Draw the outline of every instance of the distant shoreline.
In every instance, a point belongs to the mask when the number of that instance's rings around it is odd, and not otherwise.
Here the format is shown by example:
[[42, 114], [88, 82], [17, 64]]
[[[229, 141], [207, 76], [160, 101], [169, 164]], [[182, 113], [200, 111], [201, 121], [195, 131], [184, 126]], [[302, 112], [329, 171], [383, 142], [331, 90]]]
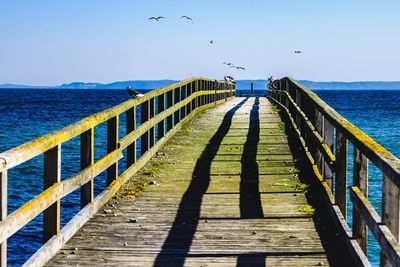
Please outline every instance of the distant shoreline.
[[[35, 86], [11, 84], [0, 84], [0, 89], [69, 89], [74, 90], [78, 89], [91, 90], [91, 89], [102, 90], [106, 89], [113, 90], [120, 90], [130, 86], [139, 90], [150, 90], [170, 85], [179, 81], [166, 79], [164, 80], [139, 80], [115, 82], [106, 84], [96, 83], [90, 83], [76, 82], [54, 86]], [[300, 80], [298, 81], [312, 90], [391, 90], [389, 91], [400, 90], [400, 81], [392, 81], [388, 82], [384, 81], [369, 81], [365, 82], [361, 81], [353, 82], [318, 82], [306, 80]], [[249, 90], [251, 82], [253, 82], [255, 90], [264, 90], [267, 85], [267, 80], [260, 79], [258, 80], [237, 80], [237, 90]]]

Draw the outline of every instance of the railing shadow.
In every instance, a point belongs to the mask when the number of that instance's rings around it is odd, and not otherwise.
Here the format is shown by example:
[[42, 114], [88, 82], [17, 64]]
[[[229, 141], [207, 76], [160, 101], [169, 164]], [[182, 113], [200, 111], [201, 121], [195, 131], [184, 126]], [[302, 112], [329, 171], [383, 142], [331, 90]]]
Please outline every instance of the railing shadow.
[[[257, 160], [257, 150], [260, 137], [259, 103], [259, 97], [256, 97], [250, 112], [249, 128], [241, 159], [241, 169], [240, 192], [240, 217], [244, 219], [259, 219], [264, 218], [264, 216], [259, 188], [259, 170]], [[237, 256], [237, 267], [250, 266], [265, 266], [265, 259], [266, 255], [248, 255], [245, 254]]]
[[249, 99], [247, 97], [226, 113], [221, 124], [203, 151], [200, 157], [197, 161], [192, 175], [192, 179], [188, 188], [184, 194], [179, 205], [176, 217], [165, 241], [155, 261], [154, 266], [162, 266], [167, 262], [171, 263], [171, 258], [173, 258], [173, 265], [178, 267], [183, 266], [188, 253], [198, 225], [198, 219], [200, 215], [202, 199], [208, 188], [210, 181], [211, 164], [218, 151], [222, 141], [228, 132], [232, 123], [232, 119], [235, 112]]
[[290, 119], [282, 109], [279, 113], [282, 120], [288, 124], [285, 128], [285, 132], [289, 140], [288, 144], [293, 157], [299, 160], [295, 162], [295, 167], [300, 170], [299, 177], [301, 183], [307, 184], [308, 187], [306, 193], [307, 202], [315, 209], [315, 211], [312, 217], [314, 224], [324, 249], [330, 266], [356, 266], [352, 259], [352, 258], [347, 249], [337, 249], [340, 248], [345, 248], [346, 246], [343, 240], [339, 236], [337, 227], [332, 219], [325, 201], [324, 190], [317, 178], [313, 179], [312, 178], [314, 174], [309, 164], [306, 159], [306, 155], [297, 133], [291, 124], [289, 123]]

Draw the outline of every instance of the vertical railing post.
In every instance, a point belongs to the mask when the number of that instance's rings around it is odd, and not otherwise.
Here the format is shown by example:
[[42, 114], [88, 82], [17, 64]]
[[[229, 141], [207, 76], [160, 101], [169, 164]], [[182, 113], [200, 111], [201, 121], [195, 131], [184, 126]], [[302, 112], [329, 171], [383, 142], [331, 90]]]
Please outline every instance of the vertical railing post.
[[[126, 133], [127, 135], [132, 132], [136, 129], [136, 106], [133, 107], [126, 111]], [[135, 141], [127, 147], [127, 168], [128, 168], [136, 162], [136, 141]]]
[[345, 220], [347, 216], [347, 162], [348, 146], [348, 142], [345, 136], [336, 128], [336, 151], [335, 174], [335, 192], [336, 190], [335, 197], [336, 203], [341, 211]]
[[[61, 182], [61, 143], [53, 148], [50, 149], [44, 153], [44, 190], [45, 190], [57, 183]], [[59, 199], [43, 212], [43, 243], [47, 242], [52, 236], [59, 234], [60, 228], [60, 199]]]
[[[362, 154], [360, 150], [354, 147], [354, 151], [353, 184], [359, 188], [366, 198], [368, 198], [368, 158]], [[357, 211], [357, 209], [353, 208], [353, 238], [356, 239], [365, 254], [367, 250], [367, 230], [366, 225], [363, 221], [361, 215]]]
[[[315, 114], [314, 120], [314, 124], [315, 128], [319, 134], [323, 137], [324, 121], [324, 119], [321, 113], [317, 110], [315, 106], [313, 106]], [[324, 166], [323, 162], [322, 153], [320, 152], [318, 147], [316, 146], [314, 153], [314, 159], [320, 173], [322, 175], [324, 174], [323, 170]]]
[[[387, 226], [395, 238], [398, 243], [400, 239], [400, 191], [396, 184], [394, 184], [392, 180], [384, 174], [383, 180], [382, 203], [382, 220], [383, 224]], [[395, 266], [390, 264], [387, 258], [384, 254], [382, 249], [381, 256], [381, 266]]]
[[[180, 95], [180, 101], [183, 101], [186, 97], [186, 95], [187, 85], [183, 86], [182, 86], [180, 90], [179, 97]], [[185, 114], [186, 110], [186, 106], [184, 106], [180, 108], [180, 112], [179, 117], [180, 117], [180, 121], [186, 116]]]
[[[166, 94], [165, 93], [159, 96], [158, 97], [158, 114], [164, 111], [165, 109], [165, 98]], [[158, 140], [160, 140], [163, 136], [164, 138], [165, 130], [165, 119], [164, 119], [159, 123], [158, 124]]]
[[[323, 128], [324, 126], [323, 134], [324, 142], [328, 145], [331, 151], [333, 151], [334, 137], [334, 128], [332, 124], [324, 117]], [[327, 182], [331, 189], [332, 192], [333, 190], [333, 170], [331, 170], [330, 165], [327, 164], [326, 159], [323, 159], [324, 165], [323, 171], [324, 169], [324, 173], [323, 175], [326, 182]]]
[[[80, 169], [82, 170], [88, 167], [94, 163], [94, 128], [90, 128], [90, 129], [86, 131], [80, 135]], [[81, 186], [81, 209], [93, 201], [94, 187], [94, 180], [93, 182], [94, 177], [91, 177], [90, 181], [85, 184]]]
[[[167, 106], [168, 108], [172, 107], [174, 99], [174, 97], [173, 90], [171, 90], [167, 92]], [[173, 126], [174, 115], [172, 114], [167, 117], [167, 131], [171, 130]]]
[[[143, 124], [147, 121], [148, 121], [150, 113], [149, 109], [150, 103], [149, 105], [149, 101], [146, 101], [141, 104], [141, 124]], [[141, 137], [141, 155], [142, 157], [144, 153], [148, 151], [150, 143], [149, 136], [150, 138], [149, 131], [146, 131]]]
[[[108, 120], [107, 125], [107, 152], [110, 153], [116, 149], [118, 148], [118, 128], [119, 122], [118, 115]], [[110, 166], [107, 170], [107, 183], [108, 185], [112, 183], [118, 176], [118, 162], [115, 162], [114, 164]]]
[[[155, 115], [155, 97], [154, 97], [149, 100], [149, 117], [150, 119], [154, 117]], [[149, 148], [153, 147], [155, 143], [155, 126], [153, 126], [149, 131]]]
[[[0, 221], [2, 221], [6, 219], [7, 215], [7, 186], [8, 182], [7, 173], [7, 169], [3, 165], [7, 162], [0, 162]], [[0, 257], [1, 255], [0, 263], [0, 267], [4, 267], [7, 266], [7, 241], [4, 241], [4, 242], [0, 244]]]
[[[174, 89], [174, 98], [173, 105], [177, 104], [180, 100], [180, 93], [181, 87], [177, 87], [179, 88]], [[180, 119], [180, 111], [181, 111], [179, 108], [178, 110], [174, 112], [174, 124], [173, 124], [174, 126], [179, 123]]]

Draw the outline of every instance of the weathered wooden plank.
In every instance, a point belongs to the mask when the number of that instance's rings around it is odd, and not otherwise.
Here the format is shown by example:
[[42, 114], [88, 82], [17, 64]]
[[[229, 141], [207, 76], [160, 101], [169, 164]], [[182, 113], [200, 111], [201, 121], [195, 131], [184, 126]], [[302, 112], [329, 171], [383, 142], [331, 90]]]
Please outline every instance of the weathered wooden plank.
[[389, 228], [385, 225], [382, 225], [381, 219], [374, 208], [371, 205], [358, 187], [352, 187], [351, 192], [351, 198], [353, 202], [354, 206], [362, 217], [375, 237], [382, 249], [382, 253], [384, 257], [381, 261], [382, 265], [395, 266], [400, 266], [400, 246], [395, 236], [391, 233]]
[[[60, 182], [61, 180], [61, 145], [58, 145], [44, 153], [44, 189], [45, 190]], [[60, 200], [58, 200], [43, 212], [43, 243], [47, 242], [51, 237], [58, 234], [60, 230]]]
[[[397, 253], [399, 253], [400, 229], [400, 190], [388, 177], [384, 176], [383, 179], [382, 204], [382, 221], [388, 228], [388, 229], [393, 236], [395, 241], [397, 244]], [[389, 249], [383, 249], [381, 255], [381, 266], [399, 266], [400, 262], [399, 257], [396, 258], [392, 256], [388, 257], [387, 255], [393, 254], [393, 248]]]
[[[94, 163], [94, 128], [91, 129], [81, 134], [80, 139], [81, 144], [80, 145], [81, 162], [80, 164], [81, 170], [83, 170]], [[93, 182], [94, 176], [89, 181], [81, 187], [81, 205], [80, 203], [81, 208], [85, 207], [85, 206], [93, 201], [94, 187], [94, 180]]]
[[[324, 117], [324, 121], [323, 126], [324, 128], [323, 133], [324, 131], [323, 139], [324, 137], [324, 142], [327, 146], [330, 152], [333, 151], [334, 137], [334, 128], [332, 124]], [[331, 168], [332, 164], [329, 164], [330, 159], [324, 157], [323, 161], [324, 163], [324, 173], [323, 173], [325, 181], [326, 181], [331, 189], [332, 192], [333, 190], [333, 171]]]
[[347, 140], [343, 134], [338, 130], [336, 133], [336, 152], [335, 175], [335, 186], [336, 192], [335, 197], [336, 203], [339, 207], [342, 214], [346, 221], [347, 215], [347, 164], [348, 144]]
[[[166, 107], [165, 104], [166, 104], [165, 100], [166, 94], [164, 94], [158, 97], [158, 114], [159, 114], [164, 111]], [[165, 124], [166, 120], [164, 119], [159, 123], [158, 124], [158, 139], [162, 138], [164, 136], [165, 132]]]
[[[353, 184], [360, 189], [360, 190], [367, 198], [368, 190], [368, 159], [354, 146], [354, 151]], [[353, 238], [356, 239], [363, 251], [366, 253], [367, 247], [367, 231], [366, 224], [357, 210], [353, 208]]]
[[[136, 107], [134, 107], [126, 111], [126, 133], [127, 135], [135, 131], [136, 127]], [[128, 167], [135, 163], [137, 159], [136, 145], [136, 141], [134, 141], [129, 145], [127, 147], [127, 167]], [[164, 96], [164, 95], [165, 94], [161, 95]]]
[[[107, 152], [110, 153], [118, 149], [119, 131], [119, 117], [118, 115], [108, 120], [107, 125]], [[118, 162], [115, 162], [114, 164], [110, 166], [107, 170], [107, 184], [111, 184], [118, 176]]]

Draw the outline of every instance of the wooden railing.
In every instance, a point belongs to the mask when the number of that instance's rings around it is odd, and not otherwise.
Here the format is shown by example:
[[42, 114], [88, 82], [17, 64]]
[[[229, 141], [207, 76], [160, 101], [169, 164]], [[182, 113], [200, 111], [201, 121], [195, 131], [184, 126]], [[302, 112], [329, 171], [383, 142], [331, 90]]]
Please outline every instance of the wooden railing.
[[[331, 204], [331, 211], [340, 224], [348, 246], [360, 265], [369, 265], [366, 255], [367, 247], [367, 226], [381, 247], [381, 266], [400, 266], [400, 247], [399, 243], [400, 227], [400, 162], [397, 158], [359, 129], [341, 116], [314, 93], [296, 81], [290, 78], [284, 78], [269, 84], [269, 96], [274, 101], [287, 113], [300, 138], [314, 173], [321, 183]], [[382, 195], [382, 216], [379, 215], [368, 200], [368, 161], [372, 162], [381, 172], [383, 176]], [[347, 187], [348, 141], [354, 145], [353, 163], [353, 180], [351, 188]], [[349, 229], [346, 219], [347, 201], [348, 194], [352, 202], [352, 229]]]
[[[36, 266], [44, 264], [76, 233], [78, 229], [110, 199], [128, 179], [140, 169], [170, 137], [174, 135], [181, 127], [185, 123], [197, 113], [207, 108], [224, 101], [235, 95], [235, 86], [212, 80], [201, 78], [193, 78], [147, 93], [144, 97], [130, 100], [77, 122], [62, 129], [43, 136], [0, 154], [0, 226], [1, 266], [7, 266], [7, 239], [36, 217], [43, 212], [43, 229], [44, 245], [24, 264]], [[44, 153], [44, 191], [10, 214], [7, 214], [7, 170]], [[80, 145], [81, 171], [68, 179], [61, 181], [61, 148], [62, 144], [80, 134]], [[60, 230], [60, 199], [80, 188], [81, 200], [80, 204], [81, 210]], [[107, 155], [94, 162], [94, 137], [95, 127], [107, 121]], [[107, 188], [94, 198], [94, 178], [107, 169]], [[122, 113], [126, 113], [126, 135], [121, 138], [118, 133], [119, 117]], [[122, 158], [125, 148], [127, 153], [127, 169], [118, 175], [118, 161]], [[136, 109], [140, 104], [141, 110], [141, 125], [136, 129]], [[141, 143], [141, 157], [137, 159], [136, 152], [136, 142], [140, 137]]]

